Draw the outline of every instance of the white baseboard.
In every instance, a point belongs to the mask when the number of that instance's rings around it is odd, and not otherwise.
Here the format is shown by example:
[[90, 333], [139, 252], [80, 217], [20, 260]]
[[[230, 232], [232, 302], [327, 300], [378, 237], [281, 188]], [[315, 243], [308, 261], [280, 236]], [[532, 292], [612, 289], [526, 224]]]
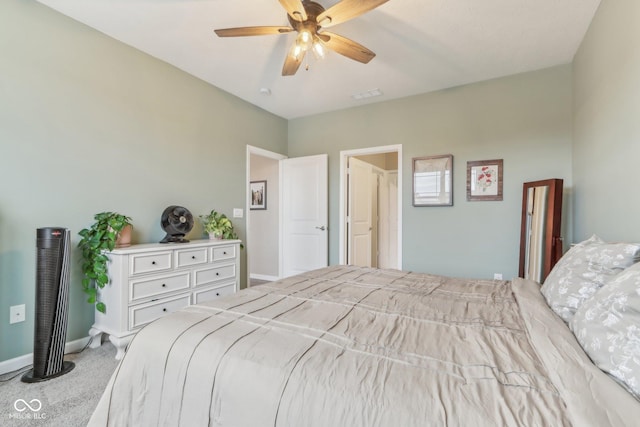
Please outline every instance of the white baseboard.
[[279, 277], [275, 276], [268, 275], [256, 274], [252, 273], [251, 275], [250, 273], [250, 279], [262, 280], [271, 281], [275, 281], [279, 279]]
[[[15, 371], [32, 364], [33, 362], [33, 352], [19, 357], [0, 362], [0, 375], [10, 372]], [[65, 345], [65, 353], [80, 351], [89, 341], [90, 337], [85, 337], [83, 338], [68, 342]]]

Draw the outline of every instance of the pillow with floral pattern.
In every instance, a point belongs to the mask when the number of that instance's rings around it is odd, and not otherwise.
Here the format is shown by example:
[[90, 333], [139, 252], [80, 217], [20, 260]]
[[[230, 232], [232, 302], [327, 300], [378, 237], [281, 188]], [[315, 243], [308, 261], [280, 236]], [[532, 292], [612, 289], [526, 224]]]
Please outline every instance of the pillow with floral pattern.
[[565, 322], [569, 322], [577, 309], [597, 291], [620, 272], [635, 263], [640, 255], [640, 245], [631, 243], [607, 243], [595, 236], [574, 246], [564, 255], [554, 267], [544, 282], [541, 290], [552, 310], [562, 318]]
[[569, 325], [587, 354], [599, 368], [612, 376], [638, 398], [640, 398], [640, 262], [621, 273], [583, 304], [576, 312]]

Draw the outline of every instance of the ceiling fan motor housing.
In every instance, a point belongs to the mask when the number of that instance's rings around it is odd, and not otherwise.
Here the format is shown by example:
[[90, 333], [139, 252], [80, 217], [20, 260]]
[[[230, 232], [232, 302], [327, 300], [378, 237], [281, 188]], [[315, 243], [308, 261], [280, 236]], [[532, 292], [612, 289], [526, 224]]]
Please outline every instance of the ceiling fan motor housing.
[[316, 19], [319, 15], [325, 11], [324, 7], [316, 2], [310, 1], [304, 1], [303, 4], [305, 11], [307, 15], [307, 19], [303, 21], [298, 21], [288, 14], [287, 13], [287, 17], [291, 26], [298, 32], [306, 30], [313, 34], [322, 27], [317, 23]]

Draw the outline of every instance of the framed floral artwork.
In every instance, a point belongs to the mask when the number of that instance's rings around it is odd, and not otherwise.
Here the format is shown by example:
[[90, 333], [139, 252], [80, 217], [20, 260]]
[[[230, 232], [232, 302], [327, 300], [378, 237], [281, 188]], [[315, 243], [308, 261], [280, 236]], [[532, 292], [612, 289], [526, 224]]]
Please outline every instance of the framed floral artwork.
[[495, 160], [473, 161], [467, 161], [467, 201], [503, 201], [503, 159], [497, 159]]

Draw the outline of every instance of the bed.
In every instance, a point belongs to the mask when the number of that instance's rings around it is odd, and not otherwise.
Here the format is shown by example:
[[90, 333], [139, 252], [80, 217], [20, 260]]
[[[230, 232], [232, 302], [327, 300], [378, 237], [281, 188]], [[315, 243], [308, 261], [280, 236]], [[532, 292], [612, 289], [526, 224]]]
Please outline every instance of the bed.
[[640, 418], [640, 402], [624, 387], [591, 362], [565, 321], [551, 310], [537, 282], [521, 279], [509, 281], [471, 280], [393, 270], [381, 270], [348, 266], [332, 266], [245, 290], [216, 301], [189, 307], [150, 323], [136, 335], [108, 385], [90, 421], [89, 426], [403, 426], [633, 426]]

